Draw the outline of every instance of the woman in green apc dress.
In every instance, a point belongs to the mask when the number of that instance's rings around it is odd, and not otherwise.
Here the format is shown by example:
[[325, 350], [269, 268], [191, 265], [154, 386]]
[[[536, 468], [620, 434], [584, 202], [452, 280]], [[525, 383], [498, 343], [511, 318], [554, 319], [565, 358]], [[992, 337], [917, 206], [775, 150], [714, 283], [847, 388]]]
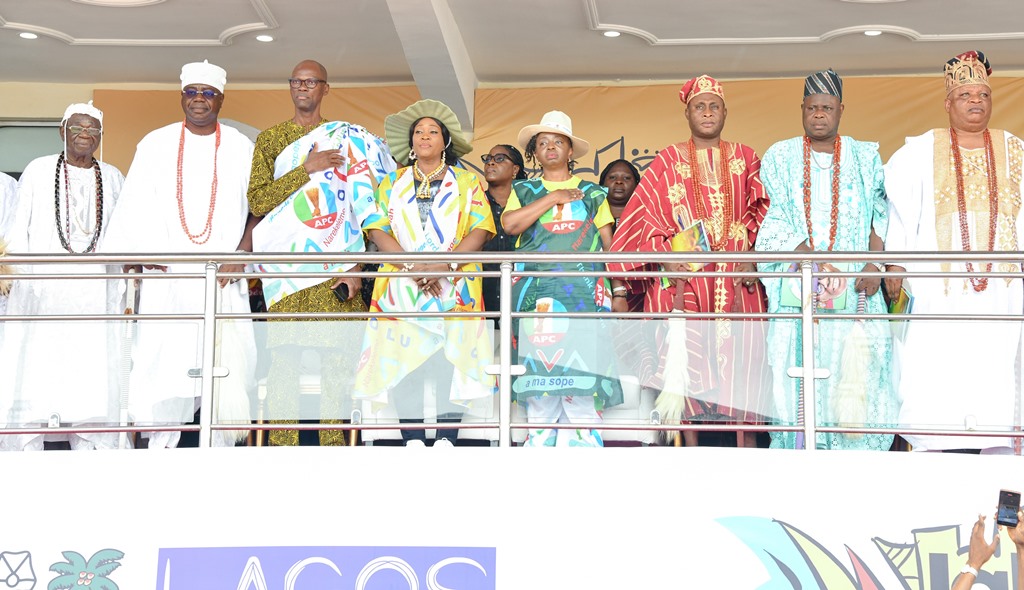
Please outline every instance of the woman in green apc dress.
[[[573, 135], [571, 119], [559, 110], [546, 113], [539, 124], [526, 126], [520, 131], [518, 141], [528, 160], [541, 168], [543, 177], [515, 182], [501, 221], [506, 233], [518, 237], [515, 249], [522, 252], [593, 252], [610, 249], [614, 221], [609, 208], [606, 188], [573, 175], [574, 157], [582, 157], [589, 149], [589, 143]], [[526, 373], [512, 381], [515, 400], [525, 404], [529, 423], [600, 423], [603, 409], [622, 402], [622, 391], [608, 343], [611, 323], [592, 320], [545, 317], [513, 320], [513, 347], [519, 363], [526, 366]], [[610, 311], [612, 296], [625, 296], [625, 286], [610, 287], [607, 278], [588, 276], [550, 277], [542, 276], [520, 276], [513, 279], [512, 306], [515, 311], [549, 313]], [[604, 446], [598, 431], [589, 429], [539, 429], [530, 429], [524, 446]], [[582, 262], [516, 263], [517, 272], [599, 272], [605, 269], [604, 263]]]

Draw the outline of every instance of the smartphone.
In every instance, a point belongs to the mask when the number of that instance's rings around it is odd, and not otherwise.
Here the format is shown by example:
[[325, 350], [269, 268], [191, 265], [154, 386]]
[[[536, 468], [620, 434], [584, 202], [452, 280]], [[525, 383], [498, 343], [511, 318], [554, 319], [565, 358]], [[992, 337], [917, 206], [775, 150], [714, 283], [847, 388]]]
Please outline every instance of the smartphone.
[[348, 301], [350, 295], [348, 285], [344, 283], [342, 283], [336, 287], [332, 290], [335, 295], [339, 301], [344, 302]]
[[1009, 490], [1000, 490], [996, 521], [998, 525], [1010, 527], [1016, 527], [1018, 523], [1018, 511], [1020, 507], [1021, 493]]

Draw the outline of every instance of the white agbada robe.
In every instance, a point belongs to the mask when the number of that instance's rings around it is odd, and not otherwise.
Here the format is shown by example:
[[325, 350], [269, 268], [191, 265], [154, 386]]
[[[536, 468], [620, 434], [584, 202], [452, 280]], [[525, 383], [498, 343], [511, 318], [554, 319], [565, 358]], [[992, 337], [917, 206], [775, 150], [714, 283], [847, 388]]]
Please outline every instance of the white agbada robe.
[[[127, 253], [233, 253], [243, 235], [248, 213], [247, 190], [254, 144], [234, 128], [221, 124], [222, 139], [217, 155], [217, 192], [212, 221], [212, 236], [203, 244], [192, 243], [182, 227], [177, 198], [177, 163], [182, 123], [175, 123], [149, 133], [140, 142], [124, 184], [119, 207], [111, 222], [108, 250]], [[192, 422], [194, 402], [201, 394], [201, 379], [188, 376], [188, 371], [202, 367], [202, 320], [147, 321], [141, 318], [136, 339], [129, 385], [131, 413], [137, 424], [178, 424]], [[219, 402], [215, 422], [248, 421], [250, 399], [255, 390], [256, 349], [251, 320], [218, 323], [217, 366], [228, 367], [229, 377], [215, 379], [214, 399]], [[187, 227], [193, 235], [201, 233], [210, 211], [215, 149], [215, 134], [197, 136], [186, 129], [182, 167], [182, 200]], [[204, 279], [142, 279], [139, 294], [139, 314], [203, 314], [205, 301]], [[228, 313], [249, 313], [247, 281], [238, 281], [218, 290], [218, 311]], [[170, 264], [165, 271], [144, 269], [144, 276], [205, 272], [204, 264]], [[234, 445], [235, 432], [222, 432], [215, 436], [215, 444]], [[177, 445], [177, 435], [164, 445], [153, 442], [167, 437], [151, 436], [150, 447]]]
[[[956, 322], [926, 320], [909, 322], [905, 343], [894, 338], [899, 378], [898, 390], [901, 403], [899, 420], [901, 427], [961, 430], [971, 427], [989, 430], [1007, 429], [1020, 419], [1015, 414], [1016, 397], [1015, 364], [1021, 333], [1021, 322], [989, 321]], [[939, 251], [934, 190], [934, 131], [908, 139], [885, 165], [885, 185], [890, 204], [889, 225], [885, 240], [886, 251]], [[978, 293], [962, 278], [948, 278], [948, 293], [944, 278], [910, 278], [911, 290], [915, 298], [912, 314], [1021, 315], [1024, 310], [1024, 290], [1020, 279], [989, 278], [987, 289]], [[970, 448], [1004, 452], [1013, 447], [1010, 438], [954, 436], [903, 436], [918, 450], [938, 450]], [[973, 251], [987, 250], [988, 216], [967, 215]], [[899, 263], [911, 272], [941, 272], [940, 262]], [[962, 251], [958, 218], [953, 219], [949, 241], [957, 251]], [[1024, 217], [1018, 213], [1014, 222], [1017, 237], [1024, 235]], [[1007, 153], [1011, 153], [1010, 143], [1021, 141], [1006, 131]], [[965, 264], [952, 264], [951, 272], [966, 272]], [[1024, 184], [1019, 175], [1016, 180], [1024, 193]], [[1000, 187], [1012, 180], [998, 178]], [[1007, 248], [996, 249], [1019, 250], [1019, 243]], [[1012, 270], [993, 265], [993, 270]], [[1011, 161], [1005, 163], [1009, 174]], [[977, 220], [986, 226], [979, 229]]]
[[[14, 178], [0, 172], [0, 240], [8, 241], [8, 236], [9, 226], [13, 219], [13, 211], [16, 200], [17, 182]], [[0, 316], [5, 313], [7, 302], [7, 295], [0, 294]], [[0, 322], [0, 338], [2, 338], [4, 326]]]
[[[119, 345], [123, 324], [103, 321], [80, 321], [58, 322], [8, 322], [0, 352], [0, 420], [12, 425], [46, 424], [55, 413], [64, 424], [117, 423], [119, 414]], [[57, 280], [31, 279], [33, 274], [90, 274], [118, 272], [113, 266], [90, 264], [63, 264], [59, 265], [19, 265], [17, 272], [25, 277], [14, 281], [9, 299], [7, 315], [117, 314], [124, 311], [118, 279]], [[22, 174], [7, 235], [10, 253], [67, 254], [58, 237], [55, 215], [55, 177], [58, 154], [33, 159]], [[96, 185], [94, 169], [67, 165], [68, 182], [65, 186], [62, 167], [59, 197], [61, 223], [74, 253], [86, 251], [96, 229]], [[103, 227], [95, 252], [106, 252], [105, 234], [124, 179], [118, 168], [100, 163], [103, 192]], [[115, 447], [117, 433], [75, 435], [70, 439], [74, 447]], [[41, 448], [42, 436], [0, 437], [0, 449]]]

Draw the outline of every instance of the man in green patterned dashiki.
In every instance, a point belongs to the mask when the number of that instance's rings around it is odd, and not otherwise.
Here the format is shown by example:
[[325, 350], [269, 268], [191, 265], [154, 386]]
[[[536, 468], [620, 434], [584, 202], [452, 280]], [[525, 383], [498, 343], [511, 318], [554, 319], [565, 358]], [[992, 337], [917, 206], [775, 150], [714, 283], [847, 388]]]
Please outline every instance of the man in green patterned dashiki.
[[[395, 168], [382, 141], [360, 127], [337, 121], [328, 122], [321, 114], [321, 101], [330, 90], [325, 67], [319, 63], [308, 59], [294, 67], [289, 83], [295, 116], [260, 133], [255, 146], [248, 197], [253, 214], [265, 217], [254, 230], [254, 252], [365, 252], [364, 227], [381, 216], [372, 195], [379, 179]], [[312, 349], [319, 352], [321, 365], [320, 422], [338, 424], [343, 411], [344, 380], [353, 374], [359, 350], [347, 348], [346, 343], [361, 342], [360, 325], [320, 321], [303, 324], [276, 321], [269, 324], [267, 345], [271, 352], [271, 364], [267, 381], [267, 410], [271, 423], [292, 422], [300, 418], [299, 385], [303, 350]], [[255, 269], [268, 274], [261, 279], [269, 313], [341, 312], [365, 312], [360, 278], [341, 276], [333, 278], [291, 276], [278, 278], [274, 272], [338, 272], [360, 269], [356, 264], [258, 264]], [[298, 445], [298, 430], [272, 430], [269, 441], [274, 445]], [[320, 445], [345, 445], [344, 430], [320, 431]]]

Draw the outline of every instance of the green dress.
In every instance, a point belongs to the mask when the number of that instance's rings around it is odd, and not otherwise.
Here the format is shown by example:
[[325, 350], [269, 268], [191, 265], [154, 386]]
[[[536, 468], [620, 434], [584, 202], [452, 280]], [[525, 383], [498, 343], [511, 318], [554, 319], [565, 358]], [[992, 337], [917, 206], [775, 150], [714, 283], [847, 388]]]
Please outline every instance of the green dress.
[[[513, 351], [518, 363], [526, 367], [526, 373], [513, 380], [513, 393], [518, 402], [537, 396], [593, 396], [598, 410], [622, 403], [622, 394], [611, 341], [613, 322], [593, 319], [565, 319], [549, 317], [513, 319]], [[605, 188], [574, 176], [568, 181], [556, 183], [535, 179], [516, 182], [504, 213], [521, 208], [560, 188], [579, 188], [584, 194], [583, 199], [552, 207], [520, 235], [516, 245], [516, 252], [596, 252], [602, 249], [599, 227], [614, 223], [607, 202], [607, 192]], [[608, 279], [590, 276], [568, 277], [520, 277], [514, 279], [512, 289], [512, 308], [521, 312], [608, 312], [611, 308], [611, 291]], [[516, 263], [516, 271], [592, 272], [605, 270], [604, 263], [582, 262], [571, 263]]]

